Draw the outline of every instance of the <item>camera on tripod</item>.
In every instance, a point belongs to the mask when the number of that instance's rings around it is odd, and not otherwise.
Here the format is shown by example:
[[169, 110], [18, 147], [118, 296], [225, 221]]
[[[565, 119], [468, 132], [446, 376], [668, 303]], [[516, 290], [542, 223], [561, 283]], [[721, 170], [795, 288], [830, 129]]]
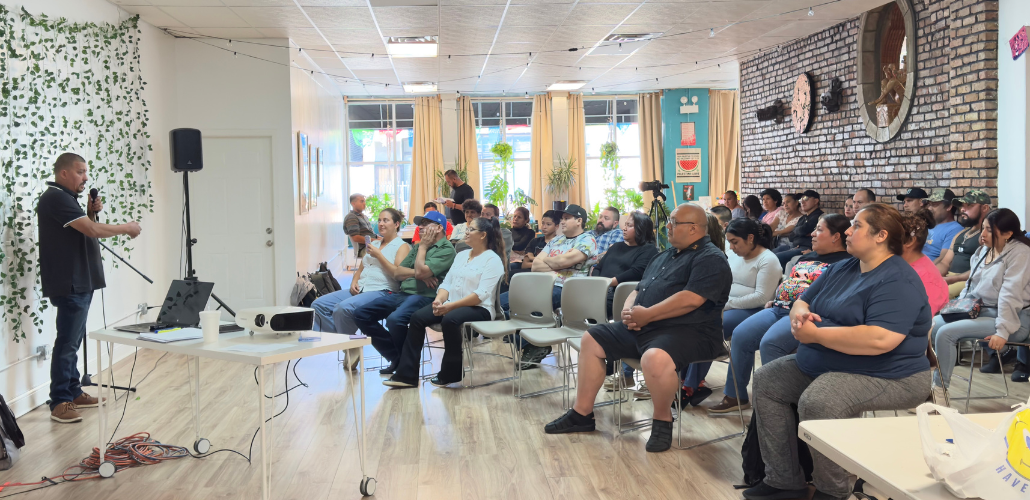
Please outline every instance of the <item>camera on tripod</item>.
[[639, 191], [644, 192], [651, 191], [656, 198], [660, 196], [665, 199], [665, 195], [661, 190], [670, 188], [669, 184], [665, 184], [658, 180], [654, 180], [647, 182], [640, 182], [638, 187]]

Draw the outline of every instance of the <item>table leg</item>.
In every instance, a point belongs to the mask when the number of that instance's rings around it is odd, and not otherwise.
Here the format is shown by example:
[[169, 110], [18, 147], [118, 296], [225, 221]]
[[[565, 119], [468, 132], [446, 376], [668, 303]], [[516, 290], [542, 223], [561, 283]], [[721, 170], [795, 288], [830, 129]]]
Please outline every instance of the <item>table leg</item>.
[[103, 354], [101, 341], [97, 340], [97, 376], [99, 381], [98, 386], [98, 410], [100, 426], [99, 444], [98, 448], [99, 452], [100, 464], [98, 468], [98, 472], [102, 478], [107, 478], [112, 477], [116, 471], [116, 467], [113, 462], [105, 460], [106, 443], [105, 439], [106, 431], [106, 412], [105, 397], [108, 397], [108, 392], [113, 393], [112, 385], [113, 387], [113, 358], [109, 354], [109, 371], [108, 380], [106, 389], [103, 374], [102, 354]]
[[[104, 441], [104, 437], [106, 433], [106, 413], [104, 410], [104, 405], [100, 404], [98, 413], [99, 429], [99, 442], [98, 446], [100, 463], [103, 463], [105, 459], [105, 453], [106, 447]], [[98, 391], [98, 399], [103, 403], [103, 375], [101, 341], [97, 339], [97, 377], [99, 378]]]
[[266, 442], [265, 411], [264, 398], [265, 400], [264, 385], [265, 380], [264, 366], [258, 366], [259, 412], [259, 423], [261, 438], [261, 466], [262, 496], [263, 500], [268, 500], [270, 493], [268, 487], [268, 470], [266, 463], [268, 456], [268, 452]]
[[[195, 441], [199, 442], [201, 436], [200, 429], [200, 360], [199, 356], [194, 356], [195, 378], [194, 401], [194, 412], [195, 434]], [[194, 385], [192, 382], [190, 386]]]
[[[272, 363], [272, 376], [270, 384], [272, 391], [271, 403], [270, 420], [267, 426], [269, 435], [268, 440], [269, 451], [274, 447], [274, 420], [276, 413], [276, 399], [275, 384], [277, 372], [276, 367], [277, 369], [276, 363]], [[272, 461], [270, 453], [267, 461], [268, 473], [268, 486], [269, 496], [272, 492], [272, 479], [273, 475], [272, 470]]]

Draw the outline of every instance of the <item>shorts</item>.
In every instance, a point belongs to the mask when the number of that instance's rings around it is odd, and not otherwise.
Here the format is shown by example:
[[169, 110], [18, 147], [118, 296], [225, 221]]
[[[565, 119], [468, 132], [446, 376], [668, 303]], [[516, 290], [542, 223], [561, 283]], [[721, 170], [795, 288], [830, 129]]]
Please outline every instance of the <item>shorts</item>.
[[694, 362], [712, 360], [724, 350], [721, 338], [721, 332], [716, 331], [711, 336], [679, 328], [674, 330], [652, 331], [641, 334], [631, 331], [622, 323], [597, 324], [588, 330], [591, 336], [603, 349], [607, 360], [630, 359], [639, 359], [649, 349], [653, 348], [663, 350], [672, 358], [678, 372]]

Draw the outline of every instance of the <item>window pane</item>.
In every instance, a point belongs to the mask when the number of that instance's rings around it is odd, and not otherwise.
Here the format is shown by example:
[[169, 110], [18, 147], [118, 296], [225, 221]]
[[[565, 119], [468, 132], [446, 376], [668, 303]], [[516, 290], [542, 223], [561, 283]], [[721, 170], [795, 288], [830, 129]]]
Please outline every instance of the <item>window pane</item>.
[[399, 120], [413, 120], [414, 116], [414, 104], [396, 104], [396, 118]]
[[610, 139], [610, 128], [608, 124], [587, 124], [585, 128], [585, 135], [586, 153], [588, 157], [599, 157], [601, 153], [601, 145]]
[[490, 160], [494, 157], [490, 151], [494, 144], [501, 140], [501, 132], [499, 127], [479, 127], [476, 134], [478, 155], [480, 160]]
[[477, 104], [476, 109], [480, 112], [475, 116], [478, 118], [500, 118], [500, 102], [481, 102]]
[[587, 164], [586, 176], [587, 182], [587, 195], [589, 202], [588, 210], [592, 210], [595, 204], [599, 203], [603, 203], [604, 199], [603, 192], [605, 185], [604, 174], [599, 157], [593, 159], [588, 159]]
[[350, 139], [351, 143], [350, 152], [350, 160], [353, 162], [368, 162], [372, 161], [381, 162], [389, 161], [389, 149], [392, 141], [392, 137], [396, 131], [389, 129], [356, 129], [352, 128], [350, 131]]
[[515, 158], [530, 158], [531, 144], [531, 127], [527, 126], [517, 126], [509, 125], [507, 128], [506, 138], [508, 143], [512, 145]]
[[616, 127], [616, 138], [619, 149], [619, 156], [640, 156], [640, 146], [639, 125], [636, 123], [619, 123]]
[[376, 193], [375, 178], [375, 167], [371, 164], [355, 164], [351, 163], [349, 170], [349, 184], [351, 193], [360, 193], [370, 195]]
[[350, 120], [388, 121], [392, 118], [391, 113], [392, 106], [388, 104], [350, 104], [348, 107], [348, 116]]
[[636, 99], [621, 99], [616, 101], [616, 114], [622, 115], [633, 114], [637, 114], [637, 105], [638, 103]]
[[[588, 197], [591, 210], [595, 204], [600, 203], [602, 208], [608, 204], [604, 192], [605, 188], [609, 187], [599, 157], [587, 160], [587, 169]], [[639, 157], [624, 158], [620, 156], [619, 167], [619, 173], [623, 176], [622, 191], [631, 190], [636, 191], [641, 180], [640, 161]], [[633, 207], [623, 207], [628, 210]]]
[[518, 118], [528, 118], [532, 116], [533, 101], [527, 100], [526, 101], [508, 102], [505, 103], [506, 108], [505, 113], [507, 117]]
[[395, 153], [395, 160], [406, 161], [412, 161], [413, 143], [414, 132], [412, 127], [411, 128], [397, 130]]
[[584, 100], [584, 113], [586, 117], [608, 116], [612, 113], [610, 107], [611, 101], [609, 100]]

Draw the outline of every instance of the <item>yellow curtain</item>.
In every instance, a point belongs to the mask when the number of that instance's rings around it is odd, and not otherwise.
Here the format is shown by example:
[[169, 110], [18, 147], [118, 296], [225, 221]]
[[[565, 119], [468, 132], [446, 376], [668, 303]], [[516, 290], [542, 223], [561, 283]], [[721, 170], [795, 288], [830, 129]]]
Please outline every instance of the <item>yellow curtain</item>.
[[462, 165], [467, 166], [467, 182], [473, 189], [477, 199], [482, 199], [482, 194], [480, 180], [480, 170], [478, 160], [478, 154], [476, 138], [476, 127], [473, 107], [470, 96], [458, 96], [458, 126], [458, 164], [455, 169]]
[[714, 197], [729, 190], [740, 191], [740, 168], [741, 164], [740, 137], [740, 109], [738, 92], [734, 90], [710, 90], [709, 143], [709, 194]]
[[570, 94], [568, 98], [568, 116], [569, 160], [574, 162], [574, 167], [576, 171], [576, 180], [569, 194], [568, 203], [579, 205], [586, 209], [591, 211], [587, 194], [585, 132], [585, 120], [582, 94]]
[[[641, 165], [641, 179], [645, 182], [664, 179], [663, 158], [663, 128], [661, 110], [661, 93], [642, 93], [638, 95], [638, 109], [640, 137]], [[650, 207], [653, 197], [649, 192], [644, 193], [645, 208]]]
[[553, 162], [552, 133], [552, 103], [550, 94], [539, 94], [534, 97], [531, 142], [531, 191], [528, 195], [537, 201], [538, 205], [528, 207], [538, 221], [544, 211], [551, 208], [553, 197], [545, 188], [548, 176], [552, 170]]
[[443, 168], [441, 118], [440, 100], [438, 96], [420, 97], [415, 99], [414, 130], [414, 141], [412, 157], [410, 199], [408, 214], [409, 220], [413, 220], [413, 216], [422, 214], [421, 207], [428, 201], [436, 198], [436, 172]]

